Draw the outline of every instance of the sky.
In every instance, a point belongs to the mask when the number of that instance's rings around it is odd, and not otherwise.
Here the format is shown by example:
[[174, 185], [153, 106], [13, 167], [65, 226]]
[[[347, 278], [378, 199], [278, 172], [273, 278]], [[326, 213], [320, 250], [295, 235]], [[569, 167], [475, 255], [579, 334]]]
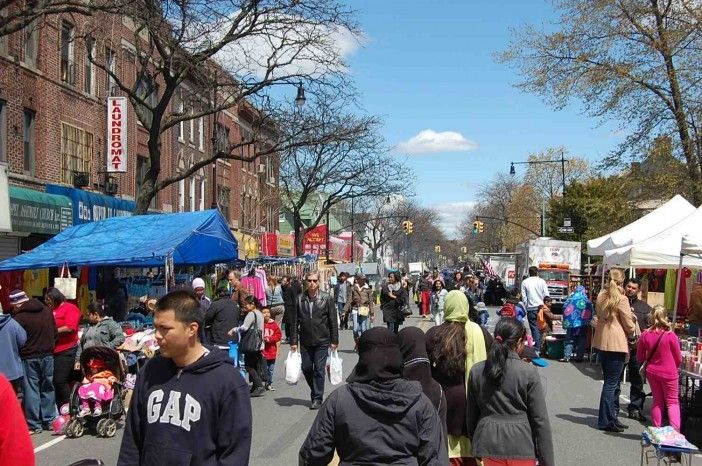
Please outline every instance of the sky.
[[[578, 102], [561, 111], [555, 111], [534, 95], [524, 93], [513, 86], [519, 79], [517, 72], [496, 60], [496, 54], [505, 49], [511, 40], [510, 29], [526, 24], [545, 25], [557, 18], [551, 3], [545, 0], [353, 0], [349, 5], [357, 10], [359, 22], [364, 32], [362, 43], [346, 48], [351, 75], [360, 93], [362, 108], [384, 120], [383, 134], [387, 141], [417, 174], [416, 198], [419, 203], [438, 212], [443, 230], [450, 236], [456, 235], [456, 227], [475, 198], [478, 185], [492, 179], [498, 172], [509, 173], [510, 162], [527, 160], [529, 154], [551, 147], [563, 146], [572, 154], [597, 162], [615, 148], [622, 138], [615, 123], [603, 124], [580, 113]], [[516, 168], [523, 173], [524, 165]]]

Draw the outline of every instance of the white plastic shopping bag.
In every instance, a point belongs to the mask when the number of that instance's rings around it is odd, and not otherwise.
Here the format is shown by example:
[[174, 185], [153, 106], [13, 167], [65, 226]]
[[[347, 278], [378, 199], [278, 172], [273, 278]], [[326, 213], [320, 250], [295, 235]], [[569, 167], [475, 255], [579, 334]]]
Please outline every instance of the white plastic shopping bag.
[[287, 384], [296, 385], [300, 377], [301, 371], [301, 367], [302, 361], [300, 353], [297, 351], [290, 351], [285, 362], [286, 370], [286, 380]]
[[337, 350], [333, 350], [330, 354], [329, 359], [329, 380], [332, 385], [338, 385], [343, 381], [343, 377], [342, 360], [339, 356]]

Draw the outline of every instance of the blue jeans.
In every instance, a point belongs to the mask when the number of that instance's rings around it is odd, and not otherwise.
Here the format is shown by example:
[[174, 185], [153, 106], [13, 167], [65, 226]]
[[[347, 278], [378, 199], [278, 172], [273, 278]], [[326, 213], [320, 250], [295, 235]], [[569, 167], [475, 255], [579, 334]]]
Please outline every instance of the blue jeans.
[[[564, 350], [564, 359], [568, 360], [575, 355], [575, 359], [583, 359], [584, 355], [586, 339], [586, 327], [579, 327], [577, 328], [570, 328], [566, 330], [566, 334]], [[572, 352], [575, 346], [575, 353]]]
[[323, 398], [325, 379], [325, 369], [326, 361], [329, 349], [328, 345], [319, 345], [309, 347], [301, 345], [300, 347], [302, 372], [311, 391], [310, 397], [312, 401], [317, 400], [321, 402]]
[[599, 355], [602, 367], [604, 382], [601, 394], [598, 417], [598, 428], [603, 429], [614, 426], [618, 423], [619, 403], [621, 379], [624, 370], [626, 353], [606, 351], [600, 351]]
[[537, 324], [537, 318], [538, 308], [531, 308], [527, 310], [527, 318], [532, 338], [534, 341], [534, 347], [538, 352], [541, 347], [541, 334]]
[[396, 335], [399, 331], [399, 323], [393, 322], [387, 322], [387, 327], [390, 331], [395, 333]]
[[271, 360], [266, 360], [267, 370], [267, 382], [269, 385], [273, 383], [274, 370], [275, 366], [275, 359]]
[[357, 340], [369, 327], [370, 317], [369, 315], [363, 316], [359, 315], [357, 310], [352, 311], [353, 321], [353, 328], [354, 336]]
[[49, 355], [39, 358], [32, 358], [23, 360], [25, 375], [23, 388], [24, 392], [24, 407], [25, 415], [29, 429], [34, 430], [49, 426], [53, 420], [57, 415], [53, 382], [54, 360], [53, 355]]

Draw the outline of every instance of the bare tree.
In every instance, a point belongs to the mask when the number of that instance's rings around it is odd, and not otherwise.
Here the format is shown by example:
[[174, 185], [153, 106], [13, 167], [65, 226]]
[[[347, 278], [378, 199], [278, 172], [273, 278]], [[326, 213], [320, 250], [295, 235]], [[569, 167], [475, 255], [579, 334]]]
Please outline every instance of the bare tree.
[[[251, 161], [261, 156], [283, 152], [295, 146], [282, 138], [280, 127], [295, 119], [288, 103], [292, 100], [274, 89], [279, 85], [287, 85], [290, 92], [303, 82], [309, 87], [325, 85], [343, 87], [345, 82], [342, 47], [336, 41], [356, 41], [358, 31], [351, 11], [333, 0], [198, 0], [175, 1], [134, 0], [124, 12], [135, 33], [126, 59], [134, 65], [136, 72], [119, 75], [106, 61], [91, 55], [90, 60], [110, 76], [119, 92], [129, 99], [139, 121], [148, 132], [149, 165], [137, 197], [136, 213], [146, 213], [150, 202], [160, 190], [191, 175], [219, 159]], [[220, 113], [228, 108], [236, 113], [242, 109], [248, 109], [251, 129], [242, 140], [219, 143], [214, 151], [180, 172], [163, 178], [161, 139], [169, 130], [182, 122]], [[323, 142], [333, 135], [320, 133], [317, 128], [298, 128], [294, 138], [297, 145]], [[108, 22], [97, 19], [85, 30], [85, 35], [107, 34]], [[303, 140], [302, 134], [315, 134], [318, 140]]]
[[[281, 172], [281, 202], [292, 213], [296, 247], [298, 251], [302, 250], [303, 237], [306, 231], [301, 214], [306, 204], [319, 194], [321, 204], [315, 209], [315, 215], [306, 224], [307, 229], [313, 228], [321, 222], [332, 207], [351, 200], [372, 197], [384, 198], [388, 195], [405, 191], [407, 185], [411, 185], [412, 173], [402, 166], [398, 159], [388, 153], [378, 132], [379, 123], [375, 118], [346, 113], [347, 101], [321, 98], [300, 112], [300, 126], [315, 129], [300, 136], [306, 140], [322, 138], [326, 133], [337, 136], [322, 143], [299, 146], [282, 153]], [[283, 137], [292, 141], [297, 141], [297, 133]], [[295, 126], [289, 126], [289, 131], [295, 131]]]
[[[547, 201], [561, 194], [563, 187], [563, 179], [565, 175], [565, 187], [574, 182], [587, 178], [590, 172], [588, 161], [578, 157], [573, 157], [568, 155], [567, 150], [563, 147], [557, 147], [555, 148], [549, 148], [537, 153], [529, 155], [528, 161], [533, 163], [529, 164], [524, 177], [524, 182], [531, 185], [534, 189], [536, 193], [542, 200]], [[562, 154], [566, 162], [562, 165], [559, 163], [540, 163], [538, 162], [559, 160]]]
[[699, 2], [692, 0], [611, 0], [593, 2], [589, 0], [561, 0], [555, 3], [560, 15], [556, 30], [547, 33], [530, 26], [518, 31], [510, 48], [502, 54], [502, 60], [513, 65], [521, 72], [523, 78], [518, 87], [538, 94], [557, 108], [562, 108], [574, 97], [582, 102], [587, 113], [601, 119], [615, 118], [622, 122], [622, 128], [634, 127], [626, 142], [604, 162], [619, 165], [623, 154], [639, 155], [651, 139], [661, 134], [674, 135], [679, 156], [685, 162], [695, 204], [702, 202], [702, 173], [700, 163], [702, 148], [702, 130], [700, 126], [702, 69], [699, 65], [699, 54], [702, 44]]
[[378, 260], [380, 251], [393, 240], [404, 233], [402, 224], [406, 220], [412, 221], [411, 212], [407, 200], [398, 196], [384, 198], [379, 197], [370, 198], [364, 210], [366, 219], [363, 223], [365, 229], [359, 237], [361, 243], [367, 246], [370, 250], [370, 260], [374, 262]]

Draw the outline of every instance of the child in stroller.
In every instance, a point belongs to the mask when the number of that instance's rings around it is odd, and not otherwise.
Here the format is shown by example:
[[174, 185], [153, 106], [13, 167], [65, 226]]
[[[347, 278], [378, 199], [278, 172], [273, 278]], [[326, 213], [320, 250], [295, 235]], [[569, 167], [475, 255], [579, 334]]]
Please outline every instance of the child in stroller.
[[83, 383], [74, 387], [69, 404], [69, 411], [71, 418], [67, 424], [65, 430], [67, 437], [81, 437], [87, 424], [96, 423], [95, 427], [98, 435], [108, 437], [114, 436], [117, 428], [116, 420], [120, 418], [124, 412], [122, 389], [122, 383], [124, 375], [124, 368], [123, 363], [118, 352], [112, 348], [95, 346], [87, 348], [83, 351], [80, 357], [81, 368], [85, 376]]

